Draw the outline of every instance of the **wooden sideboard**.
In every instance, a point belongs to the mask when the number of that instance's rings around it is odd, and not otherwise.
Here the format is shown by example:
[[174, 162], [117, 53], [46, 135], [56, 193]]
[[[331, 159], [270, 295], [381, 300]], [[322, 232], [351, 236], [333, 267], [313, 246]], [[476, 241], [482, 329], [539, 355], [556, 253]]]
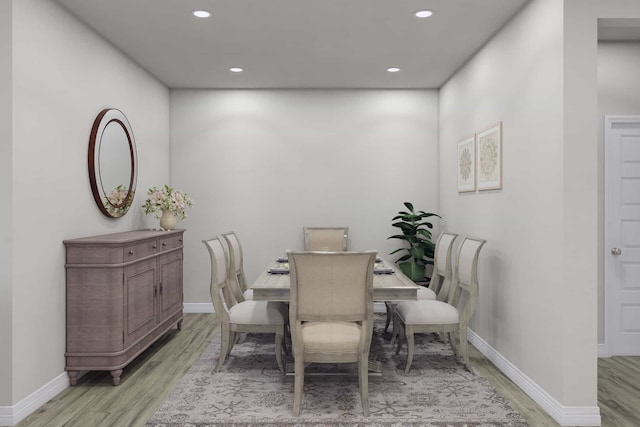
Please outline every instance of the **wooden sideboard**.
[[181, 330], [183, 314], [183, 229], [167, 231], [141, 230], [75, 239], [63, 241], [66, 247], [66, 369], [72, 386], [76, 384], [79, 372], [89, 370], [107, 370], [111, 372], [114, 385], [118, 385], [123, 368], [167, 331], [175, 325]]

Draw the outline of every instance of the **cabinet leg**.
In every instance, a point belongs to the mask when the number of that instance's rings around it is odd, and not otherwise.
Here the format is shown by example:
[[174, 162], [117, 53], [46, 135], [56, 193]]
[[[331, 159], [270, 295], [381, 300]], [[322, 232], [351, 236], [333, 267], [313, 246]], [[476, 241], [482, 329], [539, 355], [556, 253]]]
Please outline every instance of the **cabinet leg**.
[[113, 381], [113, 385], [115, 386], [119, 385], [120, 381], [120, 377], [122, 373], [122, 369], [118, 369], [120, 370], [116, 370], [110, 371]]
[[182, 319], [178, 321], [177, 326], [177, 328], [180, 332], [182, 329], [182, 325], [183, 321]]
[[67, 371], [67, 373], [69, 377], [71, 386], [75, 386], [77, 383], [79, 371]]

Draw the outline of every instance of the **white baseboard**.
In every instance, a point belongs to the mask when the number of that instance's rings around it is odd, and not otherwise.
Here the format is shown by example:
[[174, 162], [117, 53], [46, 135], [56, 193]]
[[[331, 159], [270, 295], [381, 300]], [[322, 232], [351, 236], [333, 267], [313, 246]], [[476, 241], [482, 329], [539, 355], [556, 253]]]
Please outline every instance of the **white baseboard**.
[[0, 426], [12, 426], [16, 424], [13, 421], [13, 407], [4, 406], [0, 406]]
[[8, 407], [0, 407], [0, 426], [14, 426], [64, 390], [70, 385], [69, 379], [67, 374], [64, 372], [19, 402], [15, 405]]
[[608, 358], [612, 356], [606, 344], [598, 344], [597, 351], [598, 357], [601, 358]]
[[537, 403], [554, 419], [562, 426], [601, 426], [601, 420], [599, 406], [564, 406], [531, 379], [473, 331], [469, 328], [468, 333], [469, 342], [471, 343], [501, 371]]

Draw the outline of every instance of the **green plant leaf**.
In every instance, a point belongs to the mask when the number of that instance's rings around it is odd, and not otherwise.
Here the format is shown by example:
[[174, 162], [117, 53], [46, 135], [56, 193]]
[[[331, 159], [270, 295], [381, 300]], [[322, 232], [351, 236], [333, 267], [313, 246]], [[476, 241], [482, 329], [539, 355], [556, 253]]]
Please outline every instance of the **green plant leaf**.
[[392, 255], [398, 252], [408, 250], [408, 248], [399, 248], [389, 253], [389, 255]]
[[395, 235], [388, 237], [387, 240], [390, 239], [394, 239], [407, 240], [407, 237], [404, 235]]
[[422, 230], [418, 230], [418, 234], [419, 234], [427, 238], [428, 239], [430, 239], [432, 235], [428, 230], [420, 229]]
[[404, 202], [404, 204], [407, 208], [408, 209], [413, 213], [414, 212], [414, 208], [412, 203], [408, 202]]
[[424, 211], [419, 211], [419, 213], [423, 218], [432, 217], [430, 216], [435, 216], [439, 218], [441, 218], [441, 216], [437, 214], [433, 213], [428, 213]]
[[417, 247], [412, 247], [409, 251], [412, 257], [418, 260], [422, 259], [424, 256], [424, 251], [422, 248], [415, 246]]

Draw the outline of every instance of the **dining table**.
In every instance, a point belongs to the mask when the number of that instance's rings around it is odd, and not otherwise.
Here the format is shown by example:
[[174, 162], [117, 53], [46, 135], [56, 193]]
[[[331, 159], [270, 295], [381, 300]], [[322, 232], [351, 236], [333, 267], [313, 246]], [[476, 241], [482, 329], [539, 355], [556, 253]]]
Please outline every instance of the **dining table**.
[[[396, 302], [408, 300], [417, 300], [417, 291], [419, 287], [391, 263], [385, 260], [377, 259], [374, 267], [373, 288], [373, 300], [379, 302]], [[290, 302], [290, 280], [288, 260], [283, 257], [272, 261], [251, 286], [253, 293], [253, 300]]]

